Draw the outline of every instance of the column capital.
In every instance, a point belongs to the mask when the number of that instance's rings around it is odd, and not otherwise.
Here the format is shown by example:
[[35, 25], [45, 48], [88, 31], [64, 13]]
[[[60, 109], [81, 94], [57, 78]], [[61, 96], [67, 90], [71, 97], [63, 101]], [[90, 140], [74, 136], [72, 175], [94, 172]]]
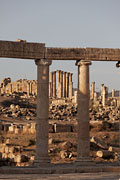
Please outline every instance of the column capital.
[[91, 65], [92, 64], [91, 61], [83, 60], [77, 60], [75, 65], [79, 66], [86, 65]]
[[42, 59], [35, 59], [35, 64], [38, 65], [44, 66], [48, 66], [52, 64], [52, 60]]
[[120, 61], [119, 61], [116, 63], [116, 67], [119, 68], [120, 66]]

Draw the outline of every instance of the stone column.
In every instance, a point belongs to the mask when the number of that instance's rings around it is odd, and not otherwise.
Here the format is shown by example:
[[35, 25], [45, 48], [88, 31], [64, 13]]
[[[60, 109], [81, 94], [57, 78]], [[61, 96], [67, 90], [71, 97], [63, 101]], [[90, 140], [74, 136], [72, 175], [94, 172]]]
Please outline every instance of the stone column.
[[70, 73], [66, 72], [66, 97], [69, 97], [69, 74]]
[[49, 82], [49, 97], [52, 97], [51, 92], [51, 82]]
[[94, 99], [93, 100], [95, 104], [96, 102], [98, 97], [97, 96], [97, 92], [94, 92]]
[[30, 82], [27, 82], [27, 94], [29, 97], [30, 93]]
[[72, 99], [73, 91], [73, 89], [72, 76], [74, 74], [70, 73], [69, 73], [69, 98]]
[[30, 94], [34, 94], [32, 92], [32, 82], [30, 82]]
[[77, 152], [77, 157], [76, 162], [81, 165], [85, 163], [86, 164], [91, 161], [90, 156], [89, 158], [90, 152], [90, 143], [89, 126], [89, 65], [91, 65], [91, 63], [90, 61], [80, 60], [82, 61], [77, 61], [78, 69], [78, 135]]
[[103, 106], [107, 105], [108, 92], [108, 88], [106, 86], [102, 85], [102, 104]]
[[61, 98], [61, 89], [60, 76], [60, 70], [58, 70], [57, 73], [57, 97], [60, 98]]
[[66, 72], [63, 72], [63, 96], [65, 99], [66, 95]]
[[16, 87], [16, 92], [19, 92], [19, 84], [17, 82]]
[[63, 95], [63, 71], [60, 71], [60, 79], [61, 89], [60, 87], [61, 91], [60, 89], [61, 97], [62, 99]]
[[10, 82], [10, 94], [12, 94], [12, 84]]
[[48, 154], [48, 129], [49, 125], [48, 121], [49, 115], [49, 65], [51, 65], [51, 61], [49, 60], [41, 59], [39, 60], [35, 60], [35, 62], [37, 66], [37, 111], [36, 128], [36, 149], [35, 162], [34, 160], [35, 165], [39, 165], [37, 166], [44, 164], [51, 162], [50, 161]]
[[50, 72], [50, 92], [52, 98], [53, 96], [53, 72]]
[[115, 96], [115, 89], [112, 89], [112, 98], [116, 97]]
[[105, 88], [102, 93], [102, 105], [105, 106], [106, 104], [106, 102], [105, 99], [106, 101], [105, 96]]
[[54, 71], [53, 74], [53, 97], [56, 97], [56, 71]]
[[92, 82], [91, 86], [91, 90], [90, 97], [92, 99], [94, 99], [95, 87], [95, 82]]
[[74, 103], [77, 104], [77, 98], [78, 92], [76, 91], [74, 91]]

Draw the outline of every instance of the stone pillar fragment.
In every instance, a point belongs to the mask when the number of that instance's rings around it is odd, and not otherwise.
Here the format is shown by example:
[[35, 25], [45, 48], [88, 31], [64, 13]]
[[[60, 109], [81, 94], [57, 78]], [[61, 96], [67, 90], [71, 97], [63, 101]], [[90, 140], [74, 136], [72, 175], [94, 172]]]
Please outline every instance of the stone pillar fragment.
[[34, 163], [37, 165], [41, 165], [47, 163], [51, 162], [50, 161], [48, 154], [48, 131], [49, 123], [48, 125], [49, 111], [49, 65], [51, 65], [51, 61], [49, 60], [42, 59], [38, 60], [35, 60], [35, 62], [37, 66], [37, 83], [38, 81], [37, 88], [37, 111], [36, 128], [36, 152], [35, 159]]
[[90, 61], [80, 60], [82, 61], [77, 61], [78, 69], [78, 104], [78, 135], [77, 152], [77, 157], [76, 161], [78, 164], [82, 164], [90, 162], [91, 160], [89, 156], [90, 154], [90, 143], [89, 126], [89, 65], [91, 65], [91, 63]]

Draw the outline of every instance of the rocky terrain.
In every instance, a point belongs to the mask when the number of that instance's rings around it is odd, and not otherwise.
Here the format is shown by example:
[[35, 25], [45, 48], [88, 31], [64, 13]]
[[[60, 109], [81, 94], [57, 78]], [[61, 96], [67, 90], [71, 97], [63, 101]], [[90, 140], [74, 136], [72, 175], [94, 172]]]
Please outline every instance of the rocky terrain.
[[[33, 163], [35, 155], [35, 129], [36, 107], [36, 98], [34, 97], [20, 96], [18, 93], [13, 96], [1, 96], [0, 99], [0, 165], [23, 166], [27, 166]], [[58, 163], [75, 161], [77, 153], [77, 116], [77, 105], [71, 103], [60, 105], [56, 105], [51, 103], [49, 109], [49, 155], [52, 163]], [[108, 161], [110, 162], [114, 162], [118, 160], [118, 156], [120, 152], [119, 137], [119, 129], [120, 107], [110, 106], [104, 106], [106, 107], [100, 106], [90, 108], [90, 148], [91, 150], [90, 155], [93, 160], [97, 162], [104, 162]]]

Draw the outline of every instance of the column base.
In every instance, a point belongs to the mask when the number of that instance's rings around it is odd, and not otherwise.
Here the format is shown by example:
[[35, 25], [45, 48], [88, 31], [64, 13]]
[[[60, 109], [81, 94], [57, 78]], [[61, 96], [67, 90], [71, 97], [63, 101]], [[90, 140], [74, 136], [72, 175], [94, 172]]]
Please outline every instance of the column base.
[[84, 166], [85, 164], [85, 166], [88, 165], [88, 166], [93, 165], [96, 163], [93, 161], [92, 160], [90, 157], [80, 157], [76, 159], [75, 164], [78, 165]]
[[42, 157], [38, 159], [35, 159], [33, 165], [36, 166], [45, 166], [50, 164], [50, 160], [49, 157]]

